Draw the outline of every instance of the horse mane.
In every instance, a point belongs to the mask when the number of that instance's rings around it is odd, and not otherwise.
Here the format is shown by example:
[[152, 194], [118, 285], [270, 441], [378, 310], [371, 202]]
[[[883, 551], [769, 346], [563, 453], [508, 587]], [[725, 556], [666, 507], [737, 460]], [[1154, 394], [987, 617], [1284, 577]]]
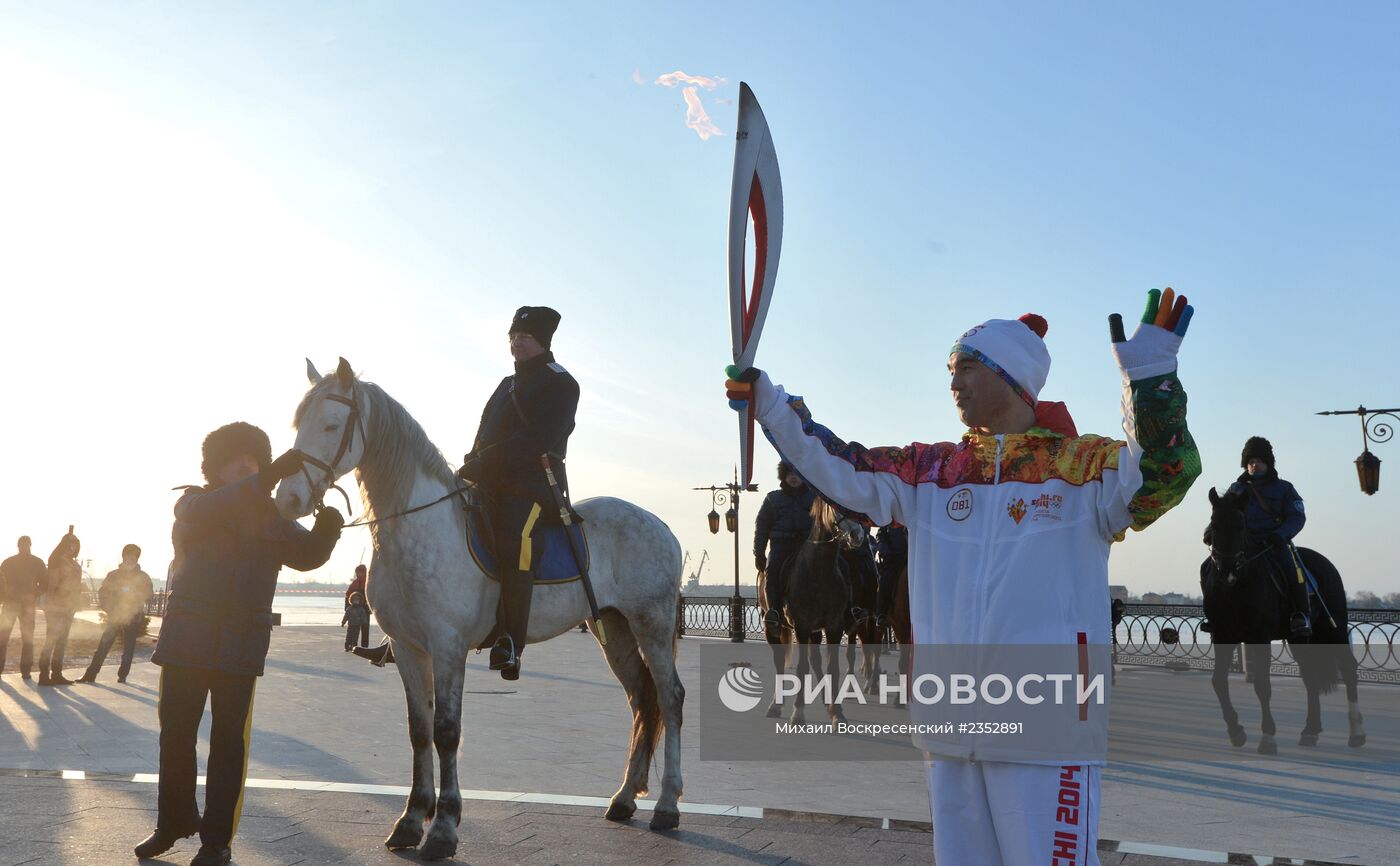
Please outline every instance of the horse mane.
[[[367, 512], [375, 512], [367, 497], [366, 484], [373, 484], [380, 499], [377, 504], [380, 511], [395, 511], [408, 507], [415, 475], [419, 471], [450, 488], [456, 486], [455, 475], [441, 452], [431, 441], [421, 426], [402, 405], [377, 384], [356, 378], [354, 392], [365, 416], [365, 453], [357, 471], [361, 481], [361, 497]], [[310, 406], [332, 391], [338, 380], [333, 372], [310, 388], [296, 409], [293, 425], [298, 428]]]
[[821, 496], [816, 496], [809, 511], [813, 521], [813, 526], [808, 539], [812, 541], [821, 541], [824, 534], [836, 534], [836, 516], [834, 507]]

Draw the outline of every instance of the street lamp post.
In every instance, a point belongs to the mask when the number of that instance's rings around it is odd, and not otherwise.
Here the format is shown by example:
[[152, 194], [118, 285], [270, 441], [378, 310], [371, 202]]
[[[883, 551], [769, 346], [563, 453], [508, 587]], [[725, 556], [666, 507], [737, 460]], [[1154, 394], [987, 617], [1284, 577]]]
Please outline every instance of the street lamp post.
[[738, 530], [740, 492], [757, 492], [757, 484], [751, 484], [746, 488], [739, 484], [736, 468], [734, 480], [726, 485], [692, 488], [698, 491], [709, 491], [712, 496], [712, 510], [707, 516], [709, 528], [712, 534], [718, 534], [720, 521], [719, 506], [730, 505], [723, 516], [726, 529], [734, 536], [734, 591], [730, 603], [729, 637], [732, 642], [743, 642], [745, 638], [745, 603], [740, 591], [740, 542]]
[[[1393, 422], [1400, 422], [1400, 408], [1381, 409], [1377, 410], [1360, 406], [1354, 410], [1338, 410], [1317, 412], [1318, 415], [1359, 415], [1361, 420], [1363, 435], [1363, 452], [1355, 461], [1362, 493], [1373, 496], [1379, 488], [1379, 479], [1380, 459], [1369, 451], [1369, 444], [1389, 441], [1394, 435]], [[1390, 420], [1378, 420], [1383, 417]]]

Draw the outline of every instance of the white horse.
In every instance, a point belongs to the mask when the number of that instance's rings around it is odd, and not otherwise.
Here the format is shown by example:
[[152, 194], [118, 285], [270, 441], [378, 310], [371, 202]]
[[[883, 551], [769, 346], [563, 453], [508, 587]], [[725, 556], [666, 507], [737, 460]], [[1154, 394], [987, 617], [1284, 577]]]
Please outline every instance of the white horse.
[[[305, 472], [283, 480], [275, 497], [280, 512], [291, 519], [308, 514], [340, 475], [355, 469], [374, 544], [367, 598], [391, 643], [407, 699], [409, 735], [414, 754], [412, 787], [405, 809], [385, 844], [390, 850], [416, 847], [426, 860], [453, 856], [462, 806], [456, 766], [460, 735], [464, 671], [468, 650], [480, 647], [494, 626], [500, 587], [469, 556], [463, 514], [452, 469], [408, 412], [378, 385], [358, 380], [343, 357], [334, 373], [322, 377], [308, 359], [307, 370], [312, 386], [295, 412], [296, 447], [309, 457]], [[603, 625], [605, 658], [627, 694], [633, 716], [629, 755], [621, 784], [605, 816], [622, 822], [636, 811], [636, 797], [647, 793], [650, 767], [657, 740], [664, 729], [664, 771], [651, 829], [677, 828], [682, 790], [680, 732], [684, 691], [674, 663], [677, 606], [681, 576], [680, 545], [669, 528], [653, 514], [616, 498], [596, 498], [576, 503], [588, 533], [592, 579]], [[573, 628], [591, 615], [581, 582], [535, 586], [527, 642], [545, 641]], [[437, 747], [441, 788], [435, 801], [431, 747]], [[591, 733], [580, 731], [582, 749]], [[433, 818], [424, 840], [423, 821]]]

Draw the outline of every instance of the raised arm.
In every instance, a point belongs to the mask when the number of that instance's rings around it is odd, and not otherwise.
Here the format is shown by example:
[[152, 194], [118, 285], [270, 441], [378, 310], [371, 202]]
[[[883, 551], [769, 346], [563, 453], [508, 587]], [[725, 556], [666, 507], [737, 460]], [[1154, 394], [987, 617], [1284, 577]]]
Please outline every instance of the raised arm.
[[921, 445], [898, 448], [867, 448], [857, 442], [847, 442], [813, 420], [802, 398], [790, 396], [779, 386], [775, 386], [765, 373], [758, 372], [752, 383], [751, 393], [756, 409], [755, 415], [767, 436], [783, 457], [797, 469], [798, 473], [824, 497], [848, 511], [859, 513], [878, 526], [895, 520], [908, 525], [912, 522]]
[[1187, 396], [1177, 375], [1177, 353], [1193, 313], [1184, 296], [1177, 297], [1170, 287], [1163, 293], [1151, 290], [1144, 315], [1131, 340], [1124, 337], [1121, 319], [1116, 313], [1110, 320], [1113, 347], [1122, 375], [1125, 443], [1119, 451], [1114, 484], [1106, 484], [1102, 515], [1107, 533], [1117, 535], [1130, 528], [1140, 532], [1182, 501], [1201, 471], [1200, 455], [1186, 423]]

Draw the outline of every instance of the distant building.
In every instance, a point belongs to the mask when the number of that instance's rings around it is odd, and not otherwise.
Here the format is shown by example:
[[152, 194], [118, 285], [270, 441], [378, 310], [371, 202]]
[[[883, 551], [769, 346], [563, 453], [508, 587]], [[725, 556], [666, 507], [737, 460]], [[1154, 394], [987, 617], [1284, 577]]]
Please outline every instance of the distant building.
[[1126, 603], [1130, 597], [1129, 589], [1123, 585], [1110, 585], [1109, 589], [1111, 600], [1120, 600]]
[[1163, 594], [1164, 603], [1177, 605], [1184, 604], [1189, 604], [1191, 600], [1183, 594], [1175, 592]]
[[1147, 604], [1168, 604], [1167, 598], [1160, 594], [1152, 592], [1142, 594], [1142, 603]]

